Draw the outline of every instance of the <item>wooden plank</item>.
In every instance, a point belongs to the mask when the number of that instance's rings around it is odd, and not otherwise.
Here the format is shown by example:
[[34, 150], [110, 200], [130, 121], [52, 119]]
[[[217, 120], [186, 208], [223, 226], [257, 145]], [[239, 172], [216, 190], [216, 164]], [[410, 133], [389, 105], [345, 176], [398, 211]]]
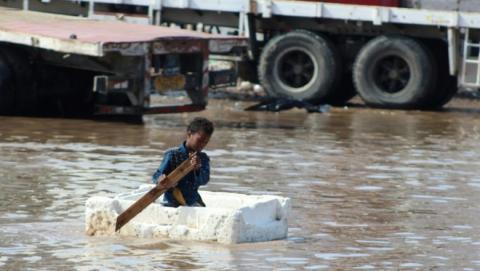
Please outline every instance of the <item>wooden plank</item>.
[[154, 201], [161, 195], [166, 192], [169, 188], [175, 187], [178, 182], [191, 171], [193, 170], [193, 166], [191, 162], [192, 157], [197, 154], [194, 153], [186, 160], [179, 166], [167, 176], [163, 179], [152, 189], [143, 196], [117, 217], [115, 231], [119, 230], [127, 223]]

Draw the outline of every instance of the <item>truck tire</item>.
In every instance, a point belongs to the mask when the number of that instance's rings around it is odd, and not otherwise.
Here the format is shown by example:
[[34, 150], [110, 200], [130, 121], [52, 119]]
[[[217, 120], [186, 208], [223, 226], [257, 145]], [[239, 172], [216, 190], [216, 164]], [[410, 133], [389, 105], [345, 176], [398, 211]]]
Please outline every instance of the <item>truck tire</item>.
[[13, 77], [13, 73], [5, 58], [1, 53], [0, 56], [0, 114], [4, 115], [8, 115], [13, 113], [14, 109], [15, 97], [13, 81], [14, 81]]
[[457, 77], [451, 76], [448, 74], [439, 79], [440, 84], [438, 87], [437, 91], [434, 96], [425, 104], [425, 109], [430, 109], [437, 110], [442, 108], [446, 104], [457, 94], [458, 90], [458, 84]]
[[347, 72], [343, 74], [342, 79], [339, 85], [335, 90], [334, 92], [332, 91], [330, 95], [326, 98], [325, 102], [333, 106], [343, 106], [351, 99], [357, 94], [353, 83], [352, 74], [351, 72]]
[[325, 101], [338, 84], [341, 68], [340, 59], [331, 43], [326, 38], [311, 32], [299, 30], [278, 36], [270, 40], [262, 51], [259, 64], [259, 80], [264, 87], [268, 95], [275, 97], [284, 97], [314, 103], [326, 102]]
[[354, 66], [354, 82], [358, 93], [367, 105], [375, 107], [403, 109], [412, 109], [421, 108], [432, 91], [437, 78], [437, 72], [435, 61], [429, 51], [417, 41], [410, 38], [398, 36], [380, 36], [367, 43], [362, 49], [357, 57]]
[[430, 96], [424, 104], [424, 109], [437, 110], [441, 108], [451, 100], [455, 95], [458, 91], [458, 81], [456, 76], [451, 76], [449, 72], [448, 45], [443, 41], [427, 41], [429, 48], [432, 52], [438, 64], [438, 69], [439, 79]]

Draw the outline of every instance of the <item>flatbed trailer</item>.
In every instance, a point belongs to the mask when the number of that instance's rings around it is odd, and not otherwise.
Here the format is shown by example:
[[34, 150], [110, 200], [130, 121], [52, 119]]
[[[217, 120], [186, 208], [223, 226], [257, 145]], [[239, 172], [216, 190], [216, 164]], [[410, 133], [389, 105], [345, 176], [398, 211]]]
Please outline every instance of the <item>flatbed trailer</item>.
[[[0, 114], [35, 114], [39, 112], [57, 112], [73, 115], [95, 114], [100, 115], [131, 115], [140, 116], [144, 114], [182, 112], [202, 110], [206, 107], [210, 76], [208, 66], [210, 53], [222, 54], [235, 52], [239, 53], [246, 48], [247, 42], [245, 38], [217, 35], [171, 28], [132, 24], [121, 22], [108, 22], [91, 19], [29, 11], [1, 7], [0, 15]], [[151, 106], [151, 93], [165, 94], [183, 91], [185, 98], [179, 102]], [[180, 99], [163, 99], [170, 101]]]

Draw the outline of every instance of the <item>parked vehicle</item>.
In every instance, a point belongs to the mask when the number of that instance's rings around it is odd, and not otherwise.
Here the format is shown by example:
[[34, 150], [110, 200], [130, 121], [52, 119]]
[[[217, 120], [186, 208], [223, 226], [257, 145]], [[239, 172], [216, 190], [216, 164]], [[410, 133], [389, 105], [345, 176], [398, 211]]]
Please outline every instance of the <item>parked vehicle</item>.
[[[146, 114], [197, 111], [206, 108], [210, 76], [208, 67], [209, 53], [229, 53], [235, 50], [245, 50], [247, 42], [244, 38], [222, 36], [170, 28], [114, 22], [103, 22], [89, 19], [8, 8], [0, 8], [0, 114], [35, 114], [39, 112], [58, 112], [70, 115], [128, 115], [139, 116]], [[186, 93], [184, 101], [158, 105], [152, 107], [150, 98], [153, 91], [163, 94], [174, 91], [182, 91]], [[214, 78], [216, 83], [225, 83]]]
[[[235, 28], [238, 35], [248, 37], [250, 61], [243, 63], [257, 68], [242, 68], [245, 77], [257, 77], [270, 96], [290, 97], [303, 101], [343, 105], [357, 93], [369, 105], [374, 107], [412, 109], [429, 109], [443, 107], [455, 94], [459, 86], [478, 88], [480, 84], [479, 36], [480, 22], [480, 2], [472, 0], [376, 0], [360, 1], [356, 0], [300, 1], [274, 0], [163, 0], [154, 2], [141, 0], [94, 0], [75, 2], [43, 0], [49, 4], [32, 3], [29, 8], [50, 12], [69, 13], [107, 20], [121, 20], [155, 25], [166, 24], [214, 26]], [[5, 0], [6, 5], [20, 5], [19, 1]], [[77, 8], [65, 8], [66, 2]]]

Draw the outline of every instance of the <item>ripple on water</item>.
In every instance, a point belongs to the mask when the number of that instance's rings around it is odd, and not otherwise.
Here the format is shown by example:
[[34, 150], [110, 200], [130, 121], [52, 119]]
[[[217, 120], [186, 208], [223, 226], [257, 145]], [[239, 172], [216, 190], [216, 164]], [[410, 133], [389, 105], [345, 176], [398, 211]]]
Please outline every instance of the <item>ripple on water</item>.
[[453, 227], [454, 229], [467, 230], [473, 229], [473, 227], [469, 225], [454, 225]]
[[431, 256], [429, 257], [435, 260], [437, 260], [446, 261], [450, 259], [448, 257], [440, 256]]
[[370, 226], [367, 224], [344, 224], [333, 221], [326, 221], [321, 223], [332, 227], [341, 227], [346, 228], [350, 227], [357, 228], [362, 228]]
[[443, 184], [443, 185], [430, 186], [426, 188], [433, 190], [441, 191], [452, 190], [456, 188], [455, 186], [451, 185], [447, 185]]
[[5, 264], [9, 259], [9, 257], [5, 256], [0, 256], [0, 267], [4, 265], [5, 265]]
[[321, 270], [328, 269], [331, 267], [328, 265], [312, 265], [308, 266], [304, 266], [304, 269], [309, 270]]
[[468, 185], [475, 188], [479, 188], [480, 190], [480, 182], [474, 182], [476, 183], [472, 182], [467, 183]]
[[238, 173], [247, 172], [250, 170], [255, 169], [255, 167], [251, 166], [236, 166], [234, 167], [229, 167], [215, 168], [214, 172], [227, 173]]
[[356, 240], [356, 242], [363, 244], [372, 244], [387, 245], [391, 244], [391, 242], [385, 239], [381, 239], [383, 240]]
[[411, 262], [407, 262], [409, 263], [402, 263], [401, 262], [400, 267], [405, 268], [419, 268], [424, 266], [423, 264]]
[[361, 186], [355, 186], [354, 189], [356, 190], [369, 192], [373, 192], [382, 190], [385, 188], [378, 186], [370, 186], [365, 185]]
[[376, 269], [375, 266], [369, 265], [363, 265], [361, 266], [353, 267], [353, 269], [358, 270], [371, 270]]
[[433, 202], [442, 203], [446, 203], [450, 201], [466, 201], [466, 199], [465, 198], [453, 197], [445, 197], [430, 195], [424, 195], [415, 194], [411, 195], [412, 198], [426, 200], [430, 200]]
[[372, 254], [362, 253], [315, 253], [314, 256], [318, 258], [331, 261], [333, 260], [337, 260], [341, 258], [353, 258], [368, 257]]
[[279, 262], [294, 265], [303, 265], [308, 263], [308, 258], [289, 257], [266, 257], [265, 260], [269, 262]]

